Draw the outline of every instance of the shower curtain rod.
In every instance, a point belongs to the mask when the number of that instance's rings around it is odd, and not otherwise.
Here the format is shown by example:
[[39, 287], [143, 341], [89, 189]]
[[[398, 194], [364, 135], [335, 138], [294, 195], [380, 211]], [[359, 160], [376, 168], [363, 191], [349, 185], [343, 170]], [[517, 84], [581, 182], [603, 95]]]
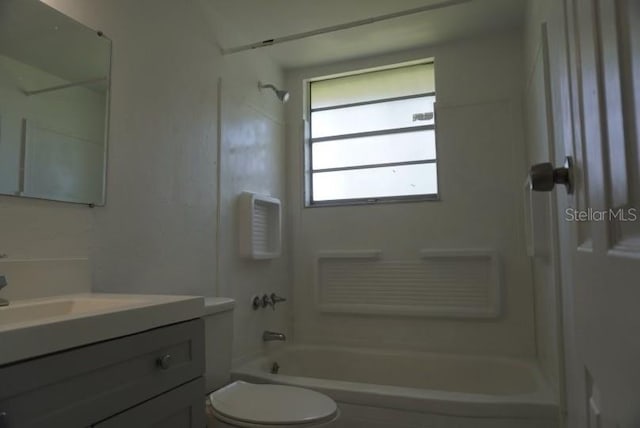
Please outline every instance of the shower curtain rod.
[[275, 38], [227, 49], [222, 49], [222, 54], [226, 55], [259, 48], [271, 46], [277, 44], [298, 40], [318, 35], [334, 32], [383, 21], [401, 17], [420, 13], [444, 8], [470, 2], [474, 0], [447, 0], [441, 2], [406, 10], [341, 24], [301, 33]]
[[31, 96], [40, 94], [59, 90], [73, 87], [85, 85], [106, 81], [109, 79], [106, 77], [99, 77], [70, 83], [58, 85], [36, 90], [29, 91], [24, 89], [23, 92], [26, 96]]

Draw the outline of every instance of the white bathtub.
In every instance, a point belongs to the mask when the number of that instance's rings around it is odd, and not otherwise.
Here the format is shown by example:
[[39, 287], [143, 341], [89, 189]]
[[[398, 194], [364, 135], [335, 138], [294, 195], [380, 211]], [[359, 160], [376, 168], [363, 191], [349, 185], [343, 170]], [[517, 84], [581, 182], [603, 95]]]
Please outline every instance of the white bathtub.
[[[557, 428], [557, 405], [535, 362], [524, 360], [376, 350], [353, 348], [296, 345], [286, 347], [269, 355], [252, 360], [233, 370], [232, 378], [261, 383], [276, 383], [306, 387], [325, 393], [338, 402], [342, 413], [339, 426], [346, 428], [415, 428], [419, 427], [458, 428]], [[274, 361], [280, 366], [278, 374], [270, 374]]]

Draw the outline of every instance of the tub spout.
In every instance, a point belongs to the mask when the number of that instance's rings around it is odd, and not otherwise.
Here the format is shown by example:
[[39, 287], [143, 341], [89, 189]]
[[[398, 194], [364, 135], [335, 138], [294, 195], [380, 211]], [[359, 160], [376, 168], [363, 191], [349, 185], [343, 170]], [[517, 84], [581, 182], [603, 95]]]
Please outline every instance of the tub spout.
[[263, 336], [263, 341], [267, 342], [268, 341], [284, 341], [287, 339], [286, 338], [285, 334], [276, 332], [268, 331], [264, 331]]

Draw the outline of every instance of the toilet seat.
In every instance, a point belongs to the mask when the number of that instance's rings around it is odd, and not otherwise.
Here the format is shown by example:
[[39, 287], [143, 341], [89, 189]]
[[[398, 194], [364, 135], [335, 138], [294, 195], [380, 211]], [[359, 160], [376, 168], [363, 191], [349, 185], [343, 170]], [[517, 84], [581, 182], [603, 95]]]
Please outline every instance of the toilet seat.
[[335, 419], [338, 411], [336, 403], [330, 398], [317, 392], [297, 387], [269, 384], [253, 384], [241, 381], [237, 381], [210, 394], [209, 399], [216, 417], [235, 426], [252, 427], [294, 426], [308, 427], [320, 425]]

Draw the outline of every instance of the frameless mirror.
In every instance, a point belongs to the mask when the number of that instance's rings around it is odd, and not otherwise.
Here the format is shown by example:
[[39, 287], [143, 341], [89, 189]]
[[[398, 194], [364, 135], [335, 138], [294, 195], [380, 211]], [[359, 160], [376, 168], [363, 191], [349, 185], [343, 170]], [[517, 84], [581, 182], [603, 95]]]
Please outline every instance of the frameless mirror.
[[96, 205], [104, 205], [111, 42], [101, 34], [80, 24], [38, 0], [0, 0], [0, 194]]

